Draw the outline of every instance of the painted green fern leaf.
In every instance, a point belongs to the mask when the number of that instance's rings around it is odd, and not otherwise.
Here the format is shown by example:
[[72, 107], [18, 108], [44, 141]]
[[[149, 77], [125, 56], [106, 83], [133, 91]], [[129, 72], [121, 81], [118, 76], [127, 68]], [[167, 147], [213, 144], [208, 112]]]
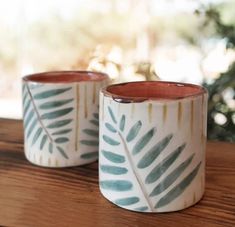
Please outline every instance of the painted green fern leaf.
[[189, 174], [178, 184], [172, 189], [164, 196], [159, 200], [155, 206], [155, 208], [159, 208], [168, 204], [184, 192], [184, 191], [193, 180], [195, 177], [196, 176], [201, 164], [201, 161], [193, 170], [190, 174]]
[[189, 165], [191, 162], [194, 156], [194, 154], [193, 153], [187, 160], [183, 162], [168, 175], [154, 188], [150, 194], [150, 196], [154, 196], [159, 194], [166, 190], [167, 188], [171, 186], [174, 181], [178, 178]]
[[[109, 148], [109, 150], [101, 150], [100, 156], [101, 155], [110, 163], [107, 165], [100, 164], [99, 168], [102, 173], [115, 176], [114, 180], [109, 180], [101, 181], [100, 184], [101, 188], [105, 190], [118, 191], [123, 192], [132, 190], [135, 187], [139, 187], [140, 191], [142, 191], [142, 196], [134, 195], [116, 199], [113, 202], [118, 205], [128, 208], [128, 206], [132, 206], [132, 209], [138, 211], [146, 212], [166, 206], [180, 196], [193, 180], [196, 176], [200, 167], [200, 162], [194, 169], [194, 170], [183, 179], [180, 179], [182, 174], [188, 169], [194, 156], [194, 153], [187, 159], [179, 164], [169, 173], [169, 168], [175, 164], [186, 147], [186, 143], [181, 145], [171, 152], [165, 155], [165, 150], [170, 143], [174, 136], [173, 134], [166, 135], [164, 138], [160, 138], [157, 143], [146, 151], [147, 146], [154, 137], [155, 141], [157, 137], [157, 131], [155, 127], [144, 132], [142, 129], [142, 123], [140, 120], [136, 122], [129, 128], [126, 124], [127, 116], [123, 115], [118, 119], [109, 105], [106, 111], [109, 113], [110, 121], [105, 123], [104, 125], [108, 133], [100, 136]], [[159, 195], [172, 186], [177, 180], [180, 182], [175, 186], [166, 194], [158, 199], [157, 203], [153, 205], [152, 197]], [[128, 179], [126, 175], [129, 171], [136, 177], [135, 181]], [[146, 168], [149, 168], [148, 172], [143, 180], [140, 173]], [[132, 160], [135, 155], [141, 155], [145, 151], [137, 163]], [[148, 193], [147, 185], [154, 185], [152, 191]], [[117, 153], [116, 149], [124, 151]], [[134, 145], [130, 147], [129, 143], [133, 143]], [[157, 166], [153, 164], [157, 162]], [[144, 202], [140, 199], [145, 200]]]
[[[62, 144], [69, 142], [68, 133], [72, 131], [70, 123], [74, 121], [66, 116], [73, 111], [72, 103], [73, 99], [63, 99], [56, 101], [50, 100], [51, 96], [53, 98], [61, 94], [64, 94], [72, 89], [71, 87], [56, 89], [49, 89], [44, 88], [44, 85], [33, 85], [23, 84], [23, 107], [24, 121], [25, 135], [27, 140], [31, 140], [30, 146], [38, 146], [39, 150], [43, 150], [47, 146], [49, 154], [56, 151], [60, 153], [65, 159], [69, 158], [64, 150], [61, 145]], [[43, 87], [43, 91], [37, 91]], [[53, 130], [50, 134], [48, 129]], [[47, 124], [44, 123], [44, 120], [47, 120]], [[40, 105], [37, 105], [37, 102], [40, 102]]]

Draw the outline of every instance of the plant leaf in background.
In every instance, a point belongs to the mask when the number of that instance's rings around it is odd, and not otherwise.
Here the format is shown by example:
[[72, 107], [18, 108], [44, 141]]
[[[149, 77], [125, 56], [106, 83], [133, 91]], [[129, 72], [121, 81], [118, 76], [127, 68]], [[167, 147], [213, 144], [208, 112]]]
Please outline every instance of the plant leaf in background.
[[[207, 133], [207, 138], [211, 140], [217, 140], [224, 141], [235, 142], [235, 108], [234, 104], [235, 92], [235, 62], [234, 59], [228, 68], [226, 72], [220, 73], [217, 78], [212, 81], [204, 80], [203, 85], [207, 89], [209, 94], [208, 101], [208, 110]], [[211, 4], [208, 6], [203, 6], [198, 10], [194, 11], [197, 16], [201, 16], [200, 20], [202, 23], [201, 30], [207, 31], [209, 27], [209, 29], [213, 27], [213, 36], [218, 39], [220, 43], [225, 43], [228, 52], [226, 53], [234, 52], [235, 48], [235, 26], [233, 18], [228, 24], [224, 18], [227, 13], [221, 5]], [[219, 122], [215, 117], [219, 116], [225, 120], [223, 122]], [[232, 6], [227, 5], [230, 8], [234, 6], [233, 1], [228, 1]], [[211, 36], [206, 38], [211, 39]], [[227, 97], [229, 93], [230, 98]]]

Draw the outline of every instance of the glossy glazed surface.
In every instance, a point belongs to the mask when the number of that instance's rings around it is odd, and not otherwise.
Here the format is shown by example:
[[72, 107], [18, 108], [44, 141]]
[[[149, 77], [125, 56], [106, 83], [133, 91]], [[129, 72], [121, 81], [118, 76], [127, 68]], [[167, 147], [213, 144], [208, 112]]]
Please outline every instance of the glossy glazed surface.
[[205, 155], [207, 104], [207, 94], [203, 88], [195, 85], [183, 84], [168, 82], [136, 82], [131, 83], [112, 85], [101, 91], [100, 98], [100, 110], [99, 135], [100, 139], [99, 148], [99, 179], [100, 189], [103, 196], [118, 206], [129, 210], [141, 212], [170, 212], [184, 209], [198, 202], [202, 197], [204, 193], [205, 181]]

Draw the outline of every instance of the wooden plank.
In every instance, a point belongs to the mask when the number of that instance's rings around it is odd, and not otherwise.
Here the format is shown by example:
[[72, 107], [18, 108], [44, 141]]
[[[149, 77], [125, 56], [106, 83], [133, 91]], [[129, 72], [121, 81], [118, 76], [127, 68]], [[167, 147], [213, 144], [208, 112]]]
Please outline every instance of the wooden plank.
[[3, 119], [0, 118], [0, 141], [6, 141], [16, 143], [23, 143], [23, 125], [21, 120], [17, 120]]
[[130, 226], [154, 226], [169, 227], [167, 226], [182, 227], [186, 226], [195, 227], [203, 226], [210, 227], [235, 226], [235, 144], [215, 142], [209, 142], [207, 146], [207, 163], [206, 192], [203, 200], [196, 205], [183, 211], [163, 214], [147, 214], [132, 212], [119, 208], [103, 198], [99, 191], [98, 180], [97, 162], [86, 166], [60, 169], [53, 169], [37, 167], [29, 163], [24, 157], [23, 150], [22, 121], [0, 120], [0, 226], [7, 226], [92, 226], [107, 226], [111, 227]]

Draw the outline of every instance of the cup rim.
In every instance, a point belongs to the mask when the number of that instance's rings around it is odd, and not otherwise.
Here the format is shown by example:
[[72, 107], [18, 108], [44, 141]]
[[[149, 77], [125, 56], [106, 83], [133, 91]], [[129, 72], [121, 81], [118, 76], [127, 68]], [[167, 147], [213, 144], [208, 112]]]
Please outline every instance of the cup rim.
[[[201, 96], [208, 93], [205, 87], [198, 85], [190, 83], [177, 82], [167, 81], [135, 81], [131, 82], [121, 83], [109, 85], [101, 89], [101, 91], [104, 95], [104, 96], [113, 98], [113, 100], [114, 100], [121, 103], [128, 103], [150, 101], [160, 101], [158, 102], [167, 101], [173, 101], [182, 100], [195, 97]], [[165, 86], [166, 89], [169, 89], [170, 86], [174, 86], [178, 88], [181, 87], [191, 88], [196, 90], [198, 92], [194, 92], [191, 94], [187, 94], [180, 96], [176, 96], [172, 98], [162, 97], [161, 98], [152, 96], [146, 96], [142, 95], [138, 96], [122, 95], [112, 92], [112, 88], [127, 86], [131, 86], [132, 84], [135, 85], [137, 84], [142, 85], [149, 85], [153, 86], [160, 85]]]
[[[109, 78], [107, 74], [105, 73], [93, 71], [79, 70], [57, 70], [53, 71], [48, 71], [30, 74], [23, 76], [22, 79], [25, 82], [45, 84], [67, 84], [73, 83], [94, 82], [99, 82]], [[68, 80], [60, 78], [64, 76], [65, 75], [69, 75], [73, 76], [73, 79]]]

